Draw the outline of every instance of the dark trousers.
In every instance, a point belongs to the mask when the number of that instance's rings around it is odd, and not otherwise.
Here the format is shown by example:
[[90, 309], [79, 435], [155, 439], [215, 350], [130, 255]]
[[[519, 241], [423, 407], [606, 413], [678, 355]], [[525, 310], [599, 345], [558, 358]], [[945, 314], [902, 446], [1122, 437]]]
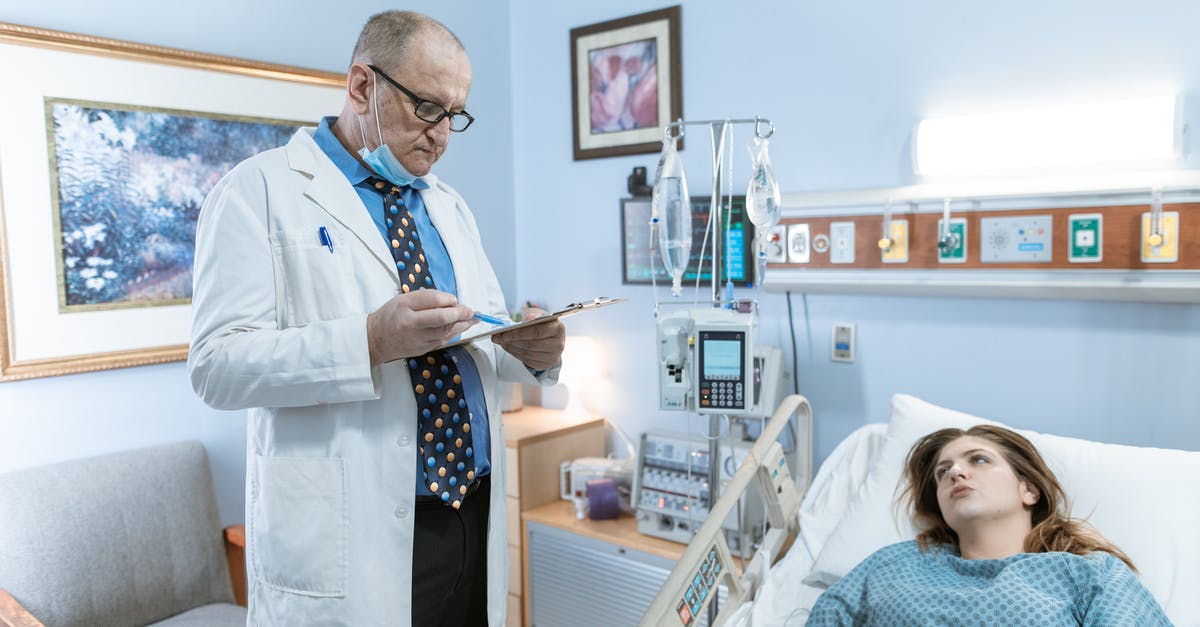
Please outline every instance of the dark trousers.
[[412, 601], [412, 623], [414, 627], [487, 627], [487, 539], [490, 499], [490, 475], [474, 481], [478, 488], [468, 495], [458, 510], [446, 506], [434, 497], [417, 497], [414, 526]]

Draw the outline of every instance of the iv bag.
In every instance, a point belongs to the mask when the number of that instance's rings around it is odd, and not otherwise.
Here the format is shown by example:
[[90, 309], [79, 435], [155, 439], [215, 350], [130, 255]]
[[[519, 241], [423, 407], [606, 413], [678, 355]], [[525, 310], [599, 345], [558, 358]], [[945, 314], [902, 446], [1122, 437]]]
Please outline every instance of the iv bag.
[[686, 180], [681, 159], [676, 150], [674, 137], [664, 140], [652, 195], [652, 219], [657, 221], [659, 242], [662, 259], [667, 272], [672, 278], [672, 296], [682, 295], [682, 278], [688, 264], [692, 246], [692, 216]]
[[746, 208], [749, 219], [758, 228], [759, 232], [765, 232], [777, 224], [780, 218], [781, 196], [769, 157], [768, 151], [769, 139], [755, 135], [749, 147], [751, 158], [751, 176], [746, 195]]

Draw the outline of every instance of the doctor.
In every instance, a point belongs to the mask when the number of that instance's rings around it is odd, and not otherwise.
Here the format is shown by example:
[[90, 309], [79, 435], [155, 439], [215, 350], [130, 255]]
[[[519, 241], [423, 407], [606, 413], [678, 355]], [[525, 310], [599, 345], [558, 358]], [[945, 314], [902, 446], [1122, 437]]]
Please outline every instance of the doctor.
[[556, 378], [566, 334], [557, 320], [446, 350], [436, 348], [473, 326], [473, 311], [496, 315], [505, 310], [505, 299], [481, 244], [476, 222], [462, 197], [430, 172], [454, 132], [466, 131], [474, 119], [465, 109], [472, 77], [469, 60], [458, 39], [438, 21], [413, 12], [388, 12], [371, 17], [361, 33], [348, 74], [345, 106], [339, 116], [297, 132], [287, 145], [247, 159], [222, 179], [207, 198], [198, 225], [189, 376], [197, 395], [216, 409], [249, 409], [247, 487], [249, 622], [254, 625], [502, 625], [505, 619], [507, 576], [503, 427], [497, 401], [497, 381], [552, 383]]

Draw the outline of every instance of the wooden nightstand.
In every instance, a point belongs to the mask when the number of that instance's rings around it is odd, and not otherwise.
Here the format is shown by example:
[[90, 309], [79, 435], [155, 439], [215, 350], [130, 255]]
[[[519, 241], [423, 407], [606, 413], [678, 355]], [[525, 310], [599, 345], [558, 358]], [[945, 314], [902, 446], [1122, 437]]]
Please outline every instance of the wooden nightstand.
[[506, 445], [508, 546], [510, 569], [507, 625], [525, 625], [528, 610], [525, 596], [527, 573], [524, 561], [523, 539], [525, 533], [522, 521], [523, 512], [555, 501], [561, 502], [558, 477], [561, 462], [584, 457], [603, 457], [605, 452], [605, 420], [593, 417], [569, 419], [559, 410], [528, 406], [520, 410], [503, 415]]

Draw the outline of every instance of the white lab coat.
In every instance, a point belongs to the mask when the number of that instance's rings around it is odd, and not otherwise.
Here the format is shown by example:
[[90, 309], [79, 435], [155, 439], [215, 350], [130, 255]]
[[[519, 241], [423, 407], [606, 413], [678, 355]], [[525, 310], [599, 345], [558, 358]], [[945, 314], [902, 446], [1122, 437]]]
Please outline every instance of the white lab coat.
[[[370, 368], [365, 317], [399, 292], [400, 283], [390, 251], [352, 186], [312, 140], [312, 129], [301, 129], [286, 146], [252, 157], [225, 176], [207, 198], [198, 223], [189, 371], [194, 389], [207, 404], [220, 409], [249, 409], [246, 514], [250, 625], [408, 625], [411, 620], [411, 579], [417, 427], [413, 394], [403, 360]], [[504, 625], [508, 575], [506, 541], [506, 520], [504, 435], [495, 384], [499, 380], [535, 382], [523, 364], [485, 339], [469, 346], [482, 378], [490, 419], [492, 479], [488, 555], [488, 613], [490, 625]], [[457, 192], [431, 175], [421, 196], [453, 262], [460, 302], [487, 314], [505, 311], [504, 295], [482, 248], [473, 215]], [[326, 227], [334, 247], [332, 254], [320, 241], [319, 228]], [[542, 376], [543, 383], [556, 379], [557, 368]]]

